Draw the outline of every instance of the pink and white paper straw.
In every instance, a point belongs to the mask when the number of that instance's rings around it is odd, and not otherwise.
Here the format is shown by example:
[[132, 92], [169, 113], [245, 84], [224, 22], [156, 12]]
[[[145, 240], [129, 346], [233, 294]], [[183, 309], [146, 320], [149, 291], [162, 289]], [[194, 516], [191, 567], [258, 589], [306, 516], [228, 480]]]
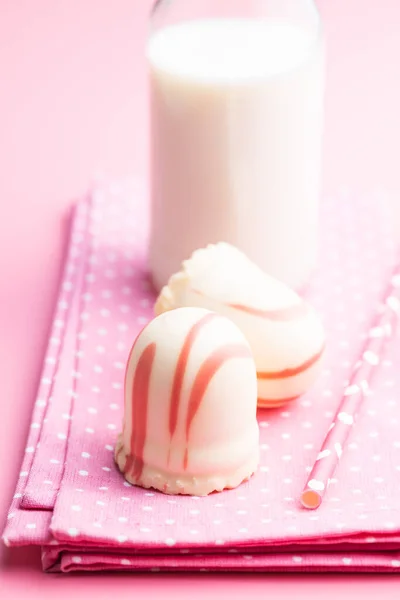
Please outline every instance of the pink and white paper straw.
[[393, 336], [400, 314], [400, 263], [398, 263], [393, 271], [381, 305], [367, 336], [360, 359], [355, 364], [350, 381], [344, 391], [342, 399], [313, 467], [300, 499], [302, 506], [308, 509], [315, 509], [320, 506], [333, 474], [337, 467], [350, 432], [365, 398], [368, 394], [371, 380], [374, 370], [381, 362], [386, 340]]

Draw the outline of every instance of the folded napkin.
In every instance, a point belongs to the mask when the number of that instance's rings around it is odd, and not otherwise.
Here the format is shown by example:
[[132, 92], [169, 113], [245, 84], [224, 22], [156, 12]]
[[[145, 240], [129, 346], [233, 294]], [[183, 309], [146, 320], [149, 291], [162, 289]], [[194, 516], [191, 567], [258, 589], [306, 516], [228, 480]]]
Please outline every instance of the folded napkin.
[[41, 544], [43, 567], [46, 571], [107, 570], [361, 571], [400, 571], [400, 404], [397, 398], [400, 390], [400, 339], [391, 340], [357, 424], [321, 507], [316, 511], [303, 510], [298, 499], [359, 352], [395, 257], [389, 222], [375, 198], [361, 199], [344, 192], [323, 202], [321, 264], [306, 294], [322, 316], [328, 336], [325, 370], [313, 390], [288, 407], [259, 411], [261, 462], [257, 475], [237, 489], [204, 497], [168, 496], [128, 485], [114, 464], [113, 451], [123, 418], [123, 379], [126, 360], [134, 338], [151, 317], [154, 299], [147, 277], [145, 257], [148, 217], [142, 189], [132, 181], [101, 185], [76, 206], [69, 252], [19, 480], [3, 538], [9, 546]]

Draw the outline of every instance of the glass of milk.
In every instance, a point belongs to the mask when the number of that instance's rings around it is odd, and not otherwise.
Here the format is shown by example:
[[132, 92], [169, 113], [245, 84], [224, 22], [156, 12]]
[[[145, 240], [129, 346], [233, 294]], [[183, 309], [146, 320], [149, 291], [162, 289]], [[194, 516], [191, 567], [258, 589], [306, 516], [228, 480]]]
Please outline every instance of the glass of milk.
[[323, 118], [324, 67], [322, 30], [317, 8], [312, 0], [160, 0], [154, 7], [147, 48], [150, 81], [151, 121], [151, 227], [149, 257], [150, 269], [155, 287], [159, 289], [195, 249], [222, 241], [236, 245], [266, 272], [299, 290], [308, 282], [317, 261], [318, 216]]

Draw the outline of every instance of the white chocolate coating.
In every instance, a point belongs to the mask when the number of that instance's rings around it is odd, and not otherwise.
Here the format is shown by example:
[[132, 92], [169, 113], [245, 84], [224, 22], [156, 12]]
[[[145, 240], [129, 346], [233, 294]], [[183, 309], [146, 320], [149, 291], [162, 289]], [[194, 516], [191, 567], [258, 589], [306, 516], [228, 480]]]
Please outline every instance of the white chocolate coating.
[[256, 418], [257, 398], [257, 375], [250, 348], [242, 333], [230, 320], [200, 308], [181, 308], [163, 314], [152, 320], [139, 335], [133, 347], [128, 361], [125, 380], [125, 410], [123, 431], [116, 447], [116, 462], [128, 481], [144, 487], [153, 487], [166, 493], [201, 495], [237, 486], [252, 475], [257, 467], [259, 455], [259, 432]]
[[320, 372], [325, 340], [323, 327], [315, 311], [290, 288], [264, 273], [241, 252], [236, 248], [224, 242], [195, 251], [191, 258], [183, 263], [181, 271], [171, 277], [167, 286], [163, 288], [155, 304], [155, 314], [184, 306], [203, 307], [230, 318], [241, 330], [250, 344], [256, 365], [258, 377], [258, 406], [263, 407], [275, 407], [294, 399], [309, 390]]

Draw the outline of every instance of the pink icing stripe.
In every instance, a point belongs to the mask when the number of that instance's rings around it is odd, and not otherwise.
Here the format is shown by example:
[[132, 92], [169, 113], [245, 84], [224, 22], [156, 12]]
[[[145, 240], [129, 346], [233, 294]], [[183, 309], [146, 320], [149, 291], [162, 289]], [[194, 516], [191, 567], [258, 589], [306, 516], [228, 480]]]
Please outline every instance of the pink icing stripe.
[[248, 358], [252, 359], [252, 355], [249, 349], [245, 346], [241, 344], [230, 344], [215, 350], [202, 364], [196, 376], [190, 395], [187, 414], [186, 425], [186, 437], [187, 445], [184, 460], [184, 468], [187, 469], [188, 461], [188, 446], [190, 429], [194, 419], [201, 405], [204, 395], [209, 384], [215, 374], [226, 361], [233, 358]]
[[169, 424], [169, 429], [171, 440], [174, 434], [176, 427], [182, 386], [190, 351], [201, 329], [208, 323], [217, 317], [217, 315], [212, 313], [206, 315], [193, 325], [188, 334], [185, 340], [178, 359], [175, 371], [172, 388], [170, 401]]
[[[287, 307], [279, 309], [268, 310], [235, 303], [227, 303], [213, 298], [213, 300], [220, 302], [226, 306], [242, 312], [245, 312], [251, 315], [277, 322], [287, 322], [305, 318], [310, 313], [310, 306], [302, 300], [297, 303]], [[197, 289], [192, 289], [193, 293], [204, 297], [206, 294]]]
[[289, 368], [280, 371], [266, 372], [257, 372], [257, 378], [263, 380], [284, 379], [292, 377], [300, 374], [304, 372], [318, 362], [322, 355], [325, 349], [325, 345], [323, 345], [319, 352], [311, 357], [306, 361], [297, 367]]
[[156, 352], [156, 344], [152, 343], [147, 346], [140, 357], [137, 364], [134, 377], [132, 392], [132, 428], [130, 452], [125, 467], [125, 473], [133, 469], [132, 478], [139, 479], [142, 473], [144, 464], [143, 457], [146, 435], [147, 418], [149, 394], [149, 388], [152, 368]]
[[285, 308], [273, 310], [258, 309], [258, 308], [237, 304], [228, 304], [226, 305], [232, 308], [264, 319], [281, 322], [285, 322], [297, 320], [305, 318], [310, 311], [309, 305], [302, 301], [294, 305]]

